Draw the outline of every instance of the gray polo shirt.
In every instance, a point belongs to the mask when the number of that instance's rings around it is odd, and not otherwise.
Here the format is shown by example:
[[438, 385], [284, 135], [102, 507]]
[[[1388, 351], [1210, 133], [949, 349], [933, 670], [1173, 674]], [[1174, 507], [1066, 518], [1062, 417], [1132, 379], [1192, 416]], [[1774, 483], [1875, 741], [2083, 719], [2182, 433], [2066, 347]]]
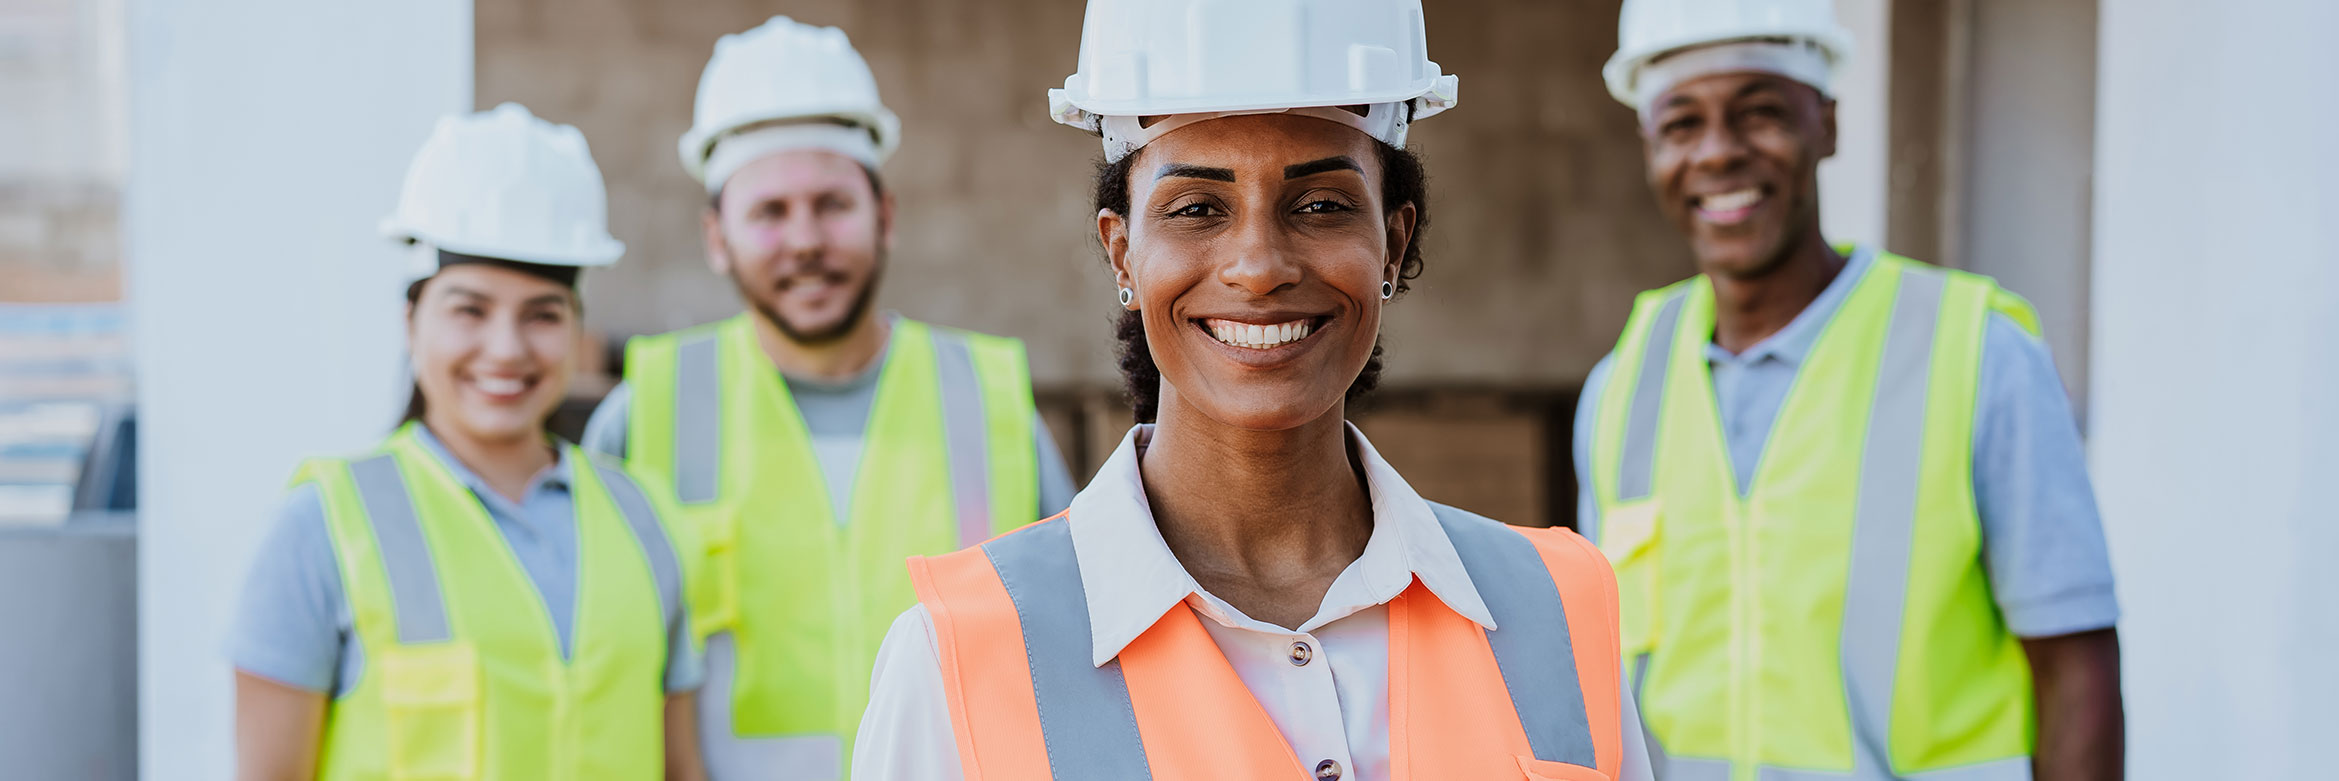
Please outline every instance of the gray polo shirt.
[[[1981, 357], [1973, 452], [1973, 482], [1983, 541], [1983, 561], [1998, 605], [2013, 633], [2026, 638], [2049, 637], [2114, 626], [2119, 614], [2106, 545], [2079, 434], [2047, 346], [2007, 317], [1993, 313], [1986, 326]], [[1874, 263], [1874, 252], [1862, 247], [1818, 297], [1786, 327], [1737, 356], [1709, 343], [1707, 357], [1730, 460], [1741, 490], [1749, 485], [1779, 412], [1805, 358], [1862, 273]], [[1590, 486], [1589, 455], [1600, 395], [1607, 389], [1613, 354], [1593, 368], [1575, 416], [1574, 456], [1579, 482], [1579, 519], [1586, 536], [1598, 539], [1599, 507]]]
[[[230, 637], [229, 657], [238, 670], [304, 690], [340, 696], [353, 689], [363, 672], [363, 649], [352, 632], [352, 614], [335, 557], [319, 487], [309, 482], [293, 489], [282, 504], [247, 577]], [[556, 630], [563, 660], [572, 652], [576, 608], [577, 534], [570, 484], [573, 469], [564, 446], [555, 464], [534, 478], [518, 504], [491, 489], [483, 479], [451, 455], [427, 428], [421, 428], [418, 438], [478, 499], [531, 580]], [[665, 617], [670, 652], [663, 676], [667, 693], [695, 692], [704, 677], [703, 661], [691, 635], [687, 604], [680, 604]]]

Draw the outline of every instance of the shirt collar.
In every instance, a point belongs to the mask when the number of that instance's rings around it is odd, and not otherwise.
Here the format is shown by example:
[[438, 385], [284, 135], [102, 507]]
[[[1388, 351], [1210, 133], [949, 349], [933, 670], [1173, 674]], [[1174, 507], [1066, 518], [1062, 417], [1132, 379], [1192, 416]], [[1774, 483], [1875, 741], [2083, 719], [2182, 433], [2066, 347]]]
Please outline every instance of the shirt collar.
[[[462, 484], [484, 500], [504, 498], [489, 486], [487, 482], [453, 455], [426, 425], [414, 426], [417, 440]], [[554, 464], [533, 477], [527, 493], [531, 495], [541, 488], [565, 492], [569, 489], [573, 477], [568, 445], [557, 438], [550, 438], [555, 456]]]
[[1852, 250], [1844, 268], [1834, 277], [1818, 296], [1782, 329], [1736, 356], [1709, 341], [1706, 353], [1710, 361], [1720, 363], [1755, 364], [1766, 358], [1774, 358], [1788, 365], [1799, 366], [1809, 354], [1826, 325], [1873, 263], [1874, 251], [1865, 247], [1857, 247]]
[[[1100, 666], [1112, 659], [1170, 610], [1202, 589], [1166, 546], [1149, 508], [1139, 468], [1139, 453], [1151, 438], [1152, 425], [1132, 427], [1091, 483], [1072, 500], [1069, 522], [1086, 601], [1092, 638], [1092, 663]], [[1364, 469], [1375, 525], [1362, 555], [1338, 576], [1318, 614], [1300, 631], [1306, 631], [1370, 607], [1389, 603], [1418, 579], [1447, 606], [1486, 629], [1495, 629], [1495, 622], [1432, 509], [1375, 450], [1359, 430], [1350, 424], [1346, 430]]]

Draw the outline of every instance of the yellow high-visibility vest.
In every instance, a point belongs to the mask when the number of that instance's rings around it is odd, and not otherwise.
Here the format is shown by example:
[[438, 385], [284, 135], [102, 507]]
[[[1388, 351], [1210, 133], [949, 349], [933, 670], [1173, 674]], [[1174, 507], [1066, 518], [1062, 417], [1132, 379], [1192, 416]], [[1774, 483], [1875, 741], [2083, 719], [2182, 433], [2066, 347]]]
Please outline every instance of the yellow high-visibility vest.
[[411, 423], [369, 456], [307, 461], [295, 481], [317, 483], [365, 666], [356, 685], [327, 704], [319, 778], [443, 780], [537, 778], [658, 779], [664, 774], [664, 679], [670, 643], [666, 617], [685, 595], [677, 547], [639, 487], [617, 468], [595, 465], [580, 449], [568, 448], [577, 531], [577, 580], [572, 654], [564, 661], [552, 621], [530, 578], [477, 498], [420, 440]]
[[1661, 776], [1669, 781], [1882, 780], [1946, 770], [1956, 779], [2028, 779], [2034, 730], [2028, 662], [1995, 605], [1983, 567], [1971, 463], [1982, 344], [1989, 317], [1997, 311], [2036, 333], [2036, 316], [2027, 303], [1984, 278], [1878, 252], [1815, 342], [1782, 406], [1747, 492], [1736, 486], [1705, 353], [1716, 321], [1713, 287], [1704, 276], [1641, 295], [1613, 358], [1611, 381], [1598, 402], [1591, 458], [1601, 546], [1618, 566], [1625, 650]]
[[626, 447], [629, 465], [658, 484], [706, 546], [707, 575], [691, 600], [701, 635], [728, 633], [734, 668], [729, 692], [706, 690], [702, 698], [727, 698], [734, 738], [804, 738], [835, 747], [833, 762], [849, 759], [878, 645], [894, 618], [917, 601], [901, 563], [909, 556], [946, 553], [1038, 520], [1035, 413], [1022, 342], [896, 319], [875, 394], [846, 523], [839, 525], [807, 429], [784, 380], [757, 343], [753, 321], [744, 314], [722, 322], [629, 342], [625, 371], [631, 394]]

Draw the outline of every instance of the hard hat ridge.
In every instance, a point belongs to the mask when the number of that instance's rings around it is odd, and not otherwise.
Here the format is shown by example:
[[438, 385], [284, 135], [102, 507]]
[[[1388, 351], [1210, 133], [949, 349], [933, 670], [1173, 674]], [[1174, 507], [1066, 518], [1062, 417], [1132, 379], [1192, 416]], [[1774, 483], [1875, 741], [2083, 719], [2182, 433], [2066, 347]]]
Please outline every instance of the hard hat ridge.
[[605, 184], [580, 130], [544, 121], [514, 102], [487, 111], [442, 117], [409, 166], [396, 210], [380, 223], [384, 236], [415, 248], [409, 254], [409, 278], [420, 278], [436, 272], [440, 251], [542, 265], [587, 267], [611, 265], [623, 255], [624, 245], [608, 233]]
[[[1103, 135], [1107, 160], [1117, 160], [1177, 126], [1232, 115], [1285, 112], [1348, 124], [1393, 146], [1402, 146], [1410, 123], [1446, 110], [1458, 101], [1458, 80], [1428, 58], [1421, 0], [1089, 0], [1078, 69], [1048, 96], [1052, 120]], [[1140, 129], [1134, 118], [1166, 115], [1185, 118]], [[1337, 107], [1372, 106], [1362, 118]]]
[[[678, 140], [678, 150], [684, 169], [714, 192], [742, 160], [716, 176], [708, 167], [719, 146], [770, 127], [797, 124], [841, 124], [858, 129], [868, 138], [866, 153], [856, 144], [837, 142], [834, 136], [798, 134], [811, 145], [847, 154], [875, 168], [899, 145], [900, 119], [882, 104], [872, 71], [841, 28], [803, 24], [783, 15], [775, 16], [756, 28], [720, 37], [702, 76], [695, 98], [693, 126]], [[791, 148], [765, 137], [763, 155]]]
[[1619, 46], [1602, 71], [1613, 98], [1642, 112], [1668, 88], [1701, 75], [1748, 70], [1776, 73], [1801, 81], [1829, 95], [1833, 76], [1850, 56], [1852, 37], [1835, 19], [1832, 0], [1625, 0], [1619, 18]]

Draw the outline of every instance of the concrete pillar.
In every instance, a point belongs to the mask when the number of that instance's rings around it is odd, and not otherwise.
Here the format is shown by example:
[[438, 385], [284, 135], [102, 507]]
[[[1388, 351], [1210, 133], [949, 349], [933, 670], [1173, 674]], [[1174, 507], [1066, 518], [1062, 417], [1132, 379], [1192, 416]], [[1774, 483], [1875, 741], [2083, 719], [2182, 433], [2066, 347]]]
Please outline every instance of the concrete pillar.
[[2339, 569], [2329, 561], [2339, 544], [2329, 490], [2339, 472], [2339, 410], [2330, 401], [2339, 382], [2339, 313], [2331, 294], [2339, 289], [2338, 148], [2328, 140], [2339, 106], [2328, 98], [2339, 55], [2327, 40], [2339, 24], [2339, 5], [2322, 0], [2103, 0], [2101, 11], [2092, 299], [2092, 458], [2123, 601], [2131, 778], [2323, 778], [2330, 774], [2329, 735], [2339, 731], [2339, 668], [2329, 664], [2339, 640]]
[[1887, 239], [1891, 92], [1891, 0], [1836, 0], [1836, 15], [1854, 38], [1854, 50], [1834, 85], [1837, 101], [1838, 153], [1820, 167], [1823, 232], [1832, 242], [1879, 243]]
[[247, 562], [301, 456], [359, 449], [388, 432], [403, 395], [401, 295], [394, 252], [375, 232], [395, 201], [405, 164], [441, 112], [469, 109], [472, 95], [472, 7], [469, 0], [331, 3], [278, 0], [131, 0], [129, 20], [131, 151], [124, 228], [141, 422], [139, 586], [140, 758], [148, 779], [226, 779], [232, 766], [232, 676], [223, 645]]

